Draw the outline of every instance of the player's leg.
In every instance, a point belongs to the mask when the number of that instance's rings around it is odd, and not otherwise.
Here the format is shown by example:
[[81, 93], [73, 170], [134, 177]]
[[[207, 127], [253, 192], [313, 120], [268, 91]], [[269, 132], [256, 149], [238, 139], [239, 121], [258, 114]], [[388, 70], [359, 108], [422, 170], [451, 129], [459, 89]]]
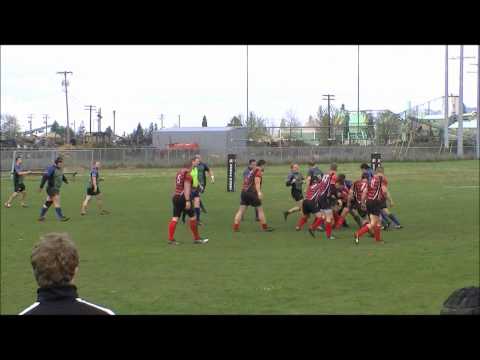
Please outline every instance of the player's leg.
[[186, 211], [189, 218], [190, 229], [192, 233], [193, 237], [193, 240], [194, 244], [204, 244], [208, 242], [208, 238], [201, 238], [198, 231], [198, 223], [193, 209], [188, 209], [190, 210], [184, 210]]
[[8, 208], [11, 207], [11, 204], [13, 200], [17, 197], [18, 193], [18, 191], [17, 193], [16, 191], [12, 193], [4, 205], [4, 206]]
[[168, 230], [168, 243], [173, 245], [177, 245], [179, 244], [174, 238], [174, 236], [177, 224], [180, 217], [184, 209], [185, 205], [185, 200], [183, 197], [177, 196], [173, 196], [172, 200], [173, 210], [173, 215], [169, 223]]
[[58, 193], [56, 193], [51, 197], [55, 208], [55, 210], [58, 220], [63, 221], [68, 221], [69, 219], [69, 218], [64, 216], [62, 212], [60, 201], [60, 194]]
[[332, 229], [334, 221], [333, 210], [331, 209], [324, 209], [323, 211], [325, 218], [325, 232], [328, 240], [329, 239], [335, 239], [335, 238], [332, 234]]
[[389, 208], [386, 208], [382, 209], [382, 215], [389, 219], [394, 223], [395, 227], [396, 228], [398, 229], [402, 227], [399, 220], [398, 219], [394, 214], [390, 212]]
[[85, 215], [86, 213], [87, 208], [88, 204], [91, 199], [92, 196], [88, 194], [85, 197], [84, 201], [82, 202], [81, 209], [81, 215]]
[[255, 206], [254, 208], [255, 214], [255, 221], [258, 221], [256, 222], [260, 221], [259, 216], [258, 210]]
[[314, 237], [315, 237], [314, 232], [323, 222], [323, 216], [321, 211], [319, 211], [314, 214], [314, 222], [310, 225], [308, 229], [311, 236]]
[[295, 197], [294, 199], [296, 202], [296, 206], [293, 207], [288, 210], [283, 212], [284, 218], [286, 222], [288, 216], [293, 213], [298, 212], [302, 210], [302, 201], [304, 200], [297, 198], [299, 197]]
[[193, 202], [194, 208], [194, 212], [198, 225], [202, 225], [200, 221], [200, 216], [201, 212], [200, 205], [200, 198], [201, 197], [197, 196], [195, 198], [194, 196]]
[[241, 204], [237, 212], [234, 217], [234, 221], [233, 228], [234, 231], [238, 231], [239, 230], [240, 222], [244, 215], [246, 209], [248, 205], [245, 205]]
[[273, 229], [269, 227], [268, 227], [265, 214], [263, 208], [260, 203], [260, 205], [256, 207], [258, 211], [258, 216], [260, 224], [261, 227], [263, 231], [273, 231]]
[[39, 221], [43, 221], [45, 220], [45, 216], [48, 210], [53, 203], [52, 199], [51, 199], [50, 195], [48, 195], [45, 202], [41, 208], [40, 214]]
[[335, 223], [335, 229], [337, 229], [337, 230], [341, 228], [345, 222], [345, 219], [346, 217], [349, 213], [350, 212], [348, 207], [346, 205], [342, 210], [338, 219]]
[[25, 208], [28, 207], [26, 203], [26, 201], [27, 193], [25, 188], [23, 185], [23, 190], [21, 192], [21, 206]]

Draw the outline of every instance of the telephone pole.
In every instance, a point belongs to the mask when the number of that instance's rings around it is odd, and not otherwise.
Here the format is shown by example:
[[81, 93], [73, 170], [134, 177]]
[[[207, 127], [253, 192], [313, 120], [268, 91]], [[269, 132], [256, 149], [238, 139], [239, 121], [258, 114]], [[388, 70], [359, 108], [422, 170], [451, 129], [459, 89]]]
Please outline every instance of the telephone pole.
[[113, 134], [115, 137], [115, 118], [116, 110], [113, 110]]
[[165, 128], [164, 127], [164, 120], [163, 122], [164, 118], [164, 116], [162, 113], [160, 117], [161, 123], [161, 129]]
[[334, 97], [336, 95], [329, 94], [325, 94], [327, 95], [322, 95], [327, 98], [322, 99], [325, 100], [327, 100], [328, 112], [328, 119], [329, 125], [328, 138], [329, 140], [332, 139], [332, 124], [330, 110], [330, 102], [331, 100], [335, 100]]
[[68, 91], [67, 89], [69, 84], [67, 80], [67, 74], [73, 74], [73, 72], [69, 71], [60, 71], [62, 72], [57, 72], [57, 74], [62, 74], [64, 75], [64, 79], [62, 82], [62, 84], [65, 88], [66, 103], [67, 121], [66, 139], [66, 143], [69, 144], [70, 143], [69, 134], [69, 120], [68, 101]]
[[30, 136], [33, 136], [32, 129], [32, 124], [33, 114], [31, 114], [27, 116], [29, 119], [28, 123], [29, 123], [30, 132]]
[[[47, 114], [43, 114], [43, 117], [45, 125], [45, 141], [47, 141], [48, 125], [48, 119], [49, 115]], [[68, 132], [68, 129], [67, 130]]]
[[180, 124], [181, 126], [180, 117], [180, 113], [178, 116], [178, 125], [179, 129], [181, 127]]
[[85, 105], [84, 109], [87, 110], [89, 110], [90, 116], [89, 127], [89, 131], [91, 137], [92, 127], [92, 110], [96, 110], [96, 106], [90, 105]]
[[445, 115], [444, 134], [444, 150], [448, 149], [449, 143], [449, 133], [448, 129], [449, 123], [449, 118], [448, 99], [449, 101], [448, 92], [448, 45], [446, 45], [445, 52], [445, 85], [444, 106]]
[[103, 118], [101, 114], [101, 108], [99, 108], [99, 111], [97, 113], [98, 129], [99, 134], [101, 131], [101, 119]]
[[463, 80], [464, 46], [460, 44], [460, 64], [459, 95], [459, 103], [458, 120], [457, 143], [457, 156], [461, 158], [464, 154], [463, 147], [463, 111], [464, 113], [463, 104]]

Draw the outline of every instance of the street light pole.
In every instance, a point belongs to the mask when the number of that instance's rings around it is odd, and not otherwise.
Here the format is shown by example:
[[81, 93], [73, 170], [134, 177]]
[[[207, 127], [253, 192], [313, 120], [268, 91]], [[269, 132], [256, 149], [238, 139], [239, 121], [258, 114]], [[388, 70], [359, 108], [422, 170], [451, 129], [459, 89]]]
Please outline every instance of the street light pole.
[[457, 142], [457, 157], [462, 158], [464, 153], [463, 150], [463, 110], [464, 112], [463, 105], [463, 74], [464, 50], [464, 46], [460, 44], [460, 68], [459, 77], [460, 75], [459, 82], [459, 100], [458, 119]]
[[445, 86], [444, 107], [445, 114], [444, 135], [444, 149], [447, 150], [449, 145], [449, 140], [448, 125], [449, 127], [448, 121], [449, 117], [448, 100], [449, 100], [448, 95], [448, 45], [446, 45], [445, 50]]

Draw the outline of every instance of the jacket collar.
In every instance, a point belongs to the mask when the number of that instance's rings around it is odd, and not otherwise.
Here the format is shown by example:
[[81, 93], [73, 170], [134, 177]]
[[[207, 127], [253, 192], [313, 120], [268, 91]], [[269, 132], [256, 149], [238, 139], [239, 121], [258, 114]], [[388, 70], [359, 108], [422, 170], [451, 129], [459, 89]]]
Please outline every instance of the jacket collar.
[[68, 299], [68, 298], [72, 299], [76, 299], [78, 296], [77, 289], [75, 285], [64, 285], [60, 286], [54, 286], [37, 289], [37, 302], [48, 301], [52, 301]]

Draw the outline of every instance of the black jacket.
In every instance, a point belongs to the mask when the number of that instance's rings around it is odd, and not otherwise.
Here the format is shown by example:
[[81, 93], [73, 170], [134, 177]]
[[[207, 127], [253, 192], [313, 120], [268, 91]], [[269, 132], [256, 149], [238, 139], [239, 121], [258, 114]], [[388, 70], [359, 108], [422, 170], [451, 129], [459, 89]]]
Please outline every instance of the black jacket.
[[41, 288], [37, 289], [37, 301], [26, 309], [22, 311], [19, 315], [114, 315], [114, 313], [110, 310], [88, 302], [78, 297], [77, 288], [73, 285], [62, 286]]

